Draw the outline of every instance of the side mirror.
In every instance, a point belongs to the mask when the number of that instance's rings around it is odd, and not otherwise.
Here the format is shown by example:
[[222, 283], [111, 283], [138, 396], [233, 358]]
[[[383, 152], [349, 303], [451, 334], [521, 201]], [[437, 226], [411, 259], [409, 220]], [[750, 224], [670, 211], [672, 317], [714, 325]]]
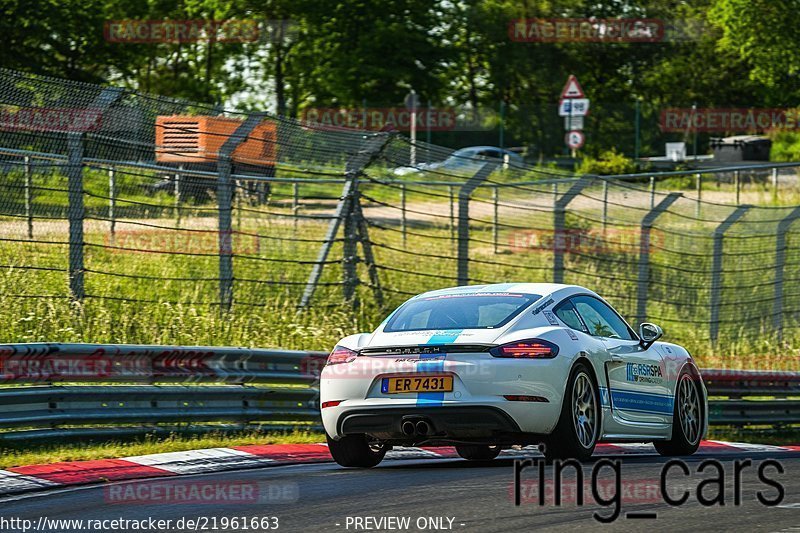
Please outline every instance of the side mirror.
[[661, 327], [652, 323], [642, 323], [639, 327], [639, 334], [643, 348], [646, 349], [656, 341], [663, 336], [663, 331]]

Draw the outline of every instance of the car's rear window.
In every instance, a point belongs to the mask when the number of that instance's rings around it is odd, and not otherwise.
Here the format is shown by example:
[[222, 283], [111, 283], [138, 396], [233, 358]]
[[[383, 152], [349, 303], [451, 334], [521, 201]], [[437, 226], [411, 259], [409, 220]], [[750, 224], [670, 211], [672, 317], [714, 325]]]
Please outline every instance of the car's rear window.
[[397, 311], [384, 328], [384, 332], [415, 331], [437, 329], [484, 329], [501, 327], [511, 320], [533, 302], [542, 297], [538, 295], [532, 294], [498, 292], [494, 293], [465, 293], [440, 295], [410, 300]]

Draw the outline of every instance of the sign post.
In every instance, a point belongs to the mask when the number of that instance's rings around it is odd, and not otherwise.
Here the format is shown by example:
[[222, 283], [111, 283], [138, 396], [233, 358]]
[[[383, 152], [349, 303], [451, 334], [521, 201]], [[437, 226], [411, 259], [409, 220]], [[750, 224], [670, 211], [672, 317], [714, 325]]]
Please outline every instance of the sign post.
[[575, 75], [570, 75], [561, 93], [559, 104], [559, 115], [565, 117], [565, 129], [567, 133], [565, 137], [565, 143], [570, 150], [573, 158], [576, 157], [576, 151], [585, 143], [585, 137], [582, 131], [584, 127], [584, 117], [589, 114], [590, 100], [585, 95], [583, 90]]

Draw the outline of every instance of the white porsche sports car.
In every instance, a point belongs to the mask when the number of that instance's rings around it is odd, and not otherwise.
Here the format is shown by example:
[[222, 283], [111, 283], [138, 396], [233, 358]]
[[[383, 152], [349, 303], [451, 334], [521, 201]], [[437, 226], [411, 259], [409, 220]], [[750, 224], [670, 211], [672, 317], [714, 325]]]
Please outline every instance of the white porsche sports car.
[[391, 446], [453, 444], [463, 459], [491, 460], [505, 447], [543, 443], [546, 457], [588, 459], [598, 442], [652, 442], [663, 455], [687, 455], [695, 452], [707, 429], [707, 392], [691, 355], [681, 346], [658, 341], [663, 331], [654, 324], [642, 323], [638, 335], [607, 302], [590, 290], [572, 285], [533, 283], [506, 283], [443, 289], [415, 296], [396, 309], [374, 332], [347, 336], [334, 348], [321, 375], [321, 412], [331, 454], [341, 466], [368, 467], [377, 465]]

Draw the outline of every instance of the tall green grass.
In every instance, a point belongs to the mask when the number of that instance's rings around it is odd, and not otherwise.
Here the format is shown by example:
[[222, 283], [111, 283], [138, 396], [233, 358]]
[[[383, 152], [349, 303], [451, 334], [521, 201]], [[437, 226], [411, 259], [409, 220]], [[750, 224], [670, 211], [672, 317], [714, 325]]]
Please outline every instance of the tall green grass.
[[[408, 295], [455, 284], [456, 262], [445, 189], [408, 184], [406, 238], [400, 230], [399, 188], [363, 182], [362, 193], [382, 203], [364, 201], [385, 301], [377, 305], [365, 264], [359, 263], [359, 306], [342, 300], [341, 232], [331, 251], [311, 307], [300, 311], [297, 306], [327, 227], [327, 219], [290, 219], [292, 185], [276, 185], [268, 205], [253, 205], [237, 199], [234, 212], [234, 305], [228, 313], [220, 309], [215, 233], [216, 213], [212, 205], [187, 205], [177, 223], [171, 196], [146, 196], [141, 177], [122, 178], [115, 235], [111, 235], [104, 204], [91, 204], [85, 233], [86, 298], [80, 305], [68, 298], [66, 220], [35, 219], [35, 241], [25, 241], [23, 219], [5, 216], [0, 226], [0, 300], [1, 342], [81, 342], [233, 345], [328, 350], [343, 336], [373, 329]], [[705, 204], [699, 220], [673, 212], [660, 218], [653, 232], [658, 238], [652, 254], [647, 316], [664, 327], [667, 340], [685, 345], [705, 367], [799, 369], [800, 330], [791, 312], [786, 315], [787, 334], [779, 341], [772, 332], [770, 289], [774, 274], [774, 222], [757, 220], [761, 212], [750, 215], [749, 223], [734, 227], [725, 242], [720, 337], [716, 344], [708, 341], [709, 283], [713, 227], [733, 208]], [[471, 208], [470, 278], [475, 282], [551, 281], [553, 253], [547, 249], [512, 249], [508, 245], [518, 231], [547, 231], [552, 227], [550, 186], [538, 190], [508, 188], [501, 192], [498, 250], [495, 254], [491, 191], [477, 190]], [[609, 205], [609, 218], [617, 224], [603, 233], [597, 200], [601, 189], [590, 187], [567, 219], [568, 228], [615, 241], [608, 249], [566, 255], [565, 282], [588, 286], [607, 298], [629, 318], [635, 314], [638, 266], [638, 227], [642, 214], [632, 201], [647, 193], [626, 192]], [[786, 273], [786, 307], [800, 307], [800, 257], [796, 237], [790, 234]], [[341, 185], [318, 185], [312, 190], [321, 199], [304, 201], [300, 214], [331, 215]], [[97, 197], [108, 196], [106, 173], [86, 171], [87, 188]], [[59, 192], [38, 191], [39, 215], [60, 206]], [[686, 199], [681, 210], [693, 213], [693, 204]], [[183, 231], [162, 229], [179, 224]], [[30, 270], [30, 265], [57, 270]]]

